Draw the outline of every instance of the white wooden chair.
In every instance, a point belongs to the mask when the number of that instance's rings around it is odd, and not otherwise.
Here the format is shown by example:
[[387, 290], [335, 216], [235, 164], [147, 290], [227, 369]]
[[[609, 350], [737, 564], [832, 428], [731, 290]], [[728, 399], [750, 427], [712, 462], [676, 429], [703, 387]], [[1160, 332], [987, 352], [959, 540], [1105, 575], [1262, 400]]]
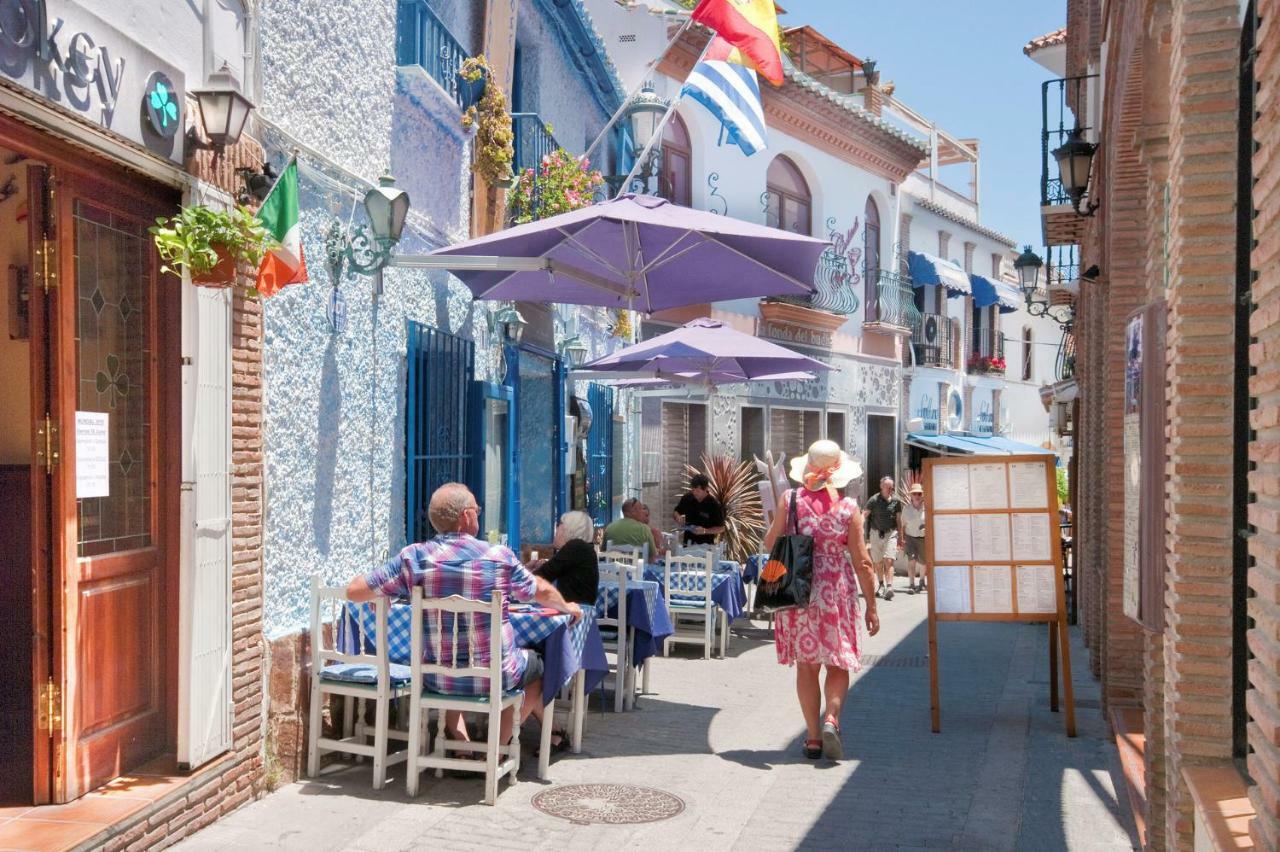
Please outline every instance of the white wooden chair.
[[599, 555], [598, 560], [602, 564], [607, 562], [626, 566], [631, 580], [643, 579], [646, 561], [643, 555], [634, 551], [639, 549], [620, 546], [619, 550], [607, 550]]
[[606, 651], [614, 651], [617, 656], [615, 676], [614, 705], [615, 713], [632, 706], [634, 686], [634, 668], [632, 664], [634, 635], [628, 623], [627, 610], [627, 591], [631, 570], [630, 566], [616, 562], [602, 562], [599, 566], [599, 577], [601, 582], [610, 581], [618, 586], [618, 603], [615, 615], [611, 617], [606, 613], [597, 617], [597, 624], [601, 631]]
[[639, 560], [642, 567], [650, 560], [649, 546], [647, 543], [642, 545], [634, 545], [616, 544], [608, 541], [605, 550], [607, 554], [620, 554]]
[[[338, 627], [348, 603], [345, 587], [321, 587], [319, 575], [311, 577], [311, 687], [308, 741], [308, 776], [318, 776], [321, 754], [328, 752], [338, 752], [372, 758], [374, 790], [385, 786], [387, 767], [405, 760], [408, 753], [402, 750], [388, 755], [389, 739], [398, 737], [389, 730], [390, 703], [409, 694], [410, 682], [409, 667], [389, 663], [387, 648], [388, 600], [379, 597], [372, 602], [375, 615], [374, 652], [366, 652], [368, 638], [363, 619], [353, 619], [347, 623], [353, 628], [354, 651], [349, 653], [337, 648]], [[344, 732], [336, 739], [321, 736], [323, 705], [329, 695], [344, 697]], [[365, 700], [375, 702], [375, 720], [372, 745], [367, 742], [367, 729], [363, 721]], [[326, 623], [330, 625], [329, 636], [325, 632]]]
[[[503, 662], [502, 624], [503, 596], [495, 591], [488, 603], [455, 596], [443, 599], [423, 598], [421, 587], [414, 587], [412, 602], [415, 628], [411, 637], [411, 682], [407, 790], [409, 796], [416, 796], [421, 770], [434, 767], [439, 778], [445, 769], [485, 773], [485, 804], [495, 805], [499, 779], [505, 775], [513, 785], [520, 766], [519, 707], [523, 700], [523, 691], [503, 692]], [[462, 742], [446, 738], [445, 712], [456, 711], [487, 714], [488, 732], [486, 742]], [[457, 678], [481, 678], [489, 681], [488, 694], [476, 696], [452, 695], [426, 690], [426, 677], [434, 675]], [[435, 709], [440, 714], [433, 752], [424, 755], [423, 714]], [[498, 743], [502, 711], [514, 707], [511, 743]], [[487, 645], [490, 659], [488, 667], [471, 665], [471, 658]], [[447, 756], [451, 752], [484, 753], [484, 763]], [[429, 632], [433, 641], [432, 664], [424, 661], [424, 632]], [[446, 660], [443, 650], [443, 636], [447, 629], [452, 638], [452, 651]], [[467, 639], [468, 659], [460, 659], [458, 638], [465, 633]], [[481, 617], [488, 616], [487, 630], [476, 630]]]
[[[700, 644], [704, 649], [704, 659], [709, 659], [714, 645], [714, 633], [717, 620], [717, 608], [712, 599], [715, 553], [710, 553], [700, 556], [668, 556], [664, 564], [664, 594], [675, 632], [664, 642], [664, 656], [669, 655], [671, 645], [678, 643]], [[672, 588], [672, 575], [678, 573], [702, 574], [704, 581], [701, 590], [695, 591]], [[682, 624], [701, 624], [698, 629], [682, 629]]]

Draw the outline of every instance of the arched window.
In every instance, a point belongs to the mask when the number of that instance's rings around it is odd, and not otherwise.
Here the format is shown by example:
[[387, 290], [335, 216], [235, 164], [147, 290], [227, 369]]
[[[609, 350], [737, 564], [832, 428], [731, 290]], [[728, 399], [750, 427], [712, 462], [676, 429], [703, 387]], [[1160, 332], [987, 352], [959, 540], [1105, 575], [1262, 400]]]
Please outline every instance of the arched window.
[[767, 224], [793, 232], [808, 235], [812, 233], [811, 209], [812, 201], [808, 186], [803, 176], [793, 162], [785, 156], [778, 156], [771, 163], [767, 172]]
[[880, 318], [880, 309], [878, 289], [880, 268], [880, 216], [877, 205], [872, 197], [868, 196], [865, 206], [863, 230], [864, 236], [864, 249], [863, 253], [864, 269], [866, 316], [867, 321], [874, 321]]
[[1021, 377], [1023, 381], [1031, 381], [1033, 377], [1033, 348], [1034, 344], [1033, 339], [1033, 333], [1031, 327], [1027, 326], [1022, 330], [1022, 341], [1023, 347]]
[[689, 134], [686, 126], [679, 115], [673, 115], [663, 130], [659, 194], [671, 202], [685, 206], [692, 206], [692, 148]]

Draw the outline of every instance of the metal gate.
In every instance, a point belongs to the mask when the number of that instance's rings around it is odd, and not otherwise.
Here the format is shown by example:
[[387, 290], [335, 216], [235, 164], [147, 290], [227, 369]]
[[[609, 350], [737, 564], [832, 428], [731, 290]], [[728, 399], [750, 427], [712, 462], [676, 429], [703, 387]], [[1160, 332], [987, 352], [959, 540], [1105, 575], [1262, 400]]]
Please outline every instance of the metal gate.
[[597, 526], [608, 524], [612, 519], [613, 445], [613, 417], [614, 389], [593, 383], [588, 386], [587, 400], [592, 412], [592, 420], [587, 439], [587, 492], [588, 510]]
[[427, 515], [428, 500], [435, 489], [446, 482], [471, 483], [471, 455], [467, 446], [468, 416], [474, 377], [474, 344], [470, 341], [411, 321], [408, 325], [406, 385], [406, 531], [410, 542], [423, 542], [433, 535]]

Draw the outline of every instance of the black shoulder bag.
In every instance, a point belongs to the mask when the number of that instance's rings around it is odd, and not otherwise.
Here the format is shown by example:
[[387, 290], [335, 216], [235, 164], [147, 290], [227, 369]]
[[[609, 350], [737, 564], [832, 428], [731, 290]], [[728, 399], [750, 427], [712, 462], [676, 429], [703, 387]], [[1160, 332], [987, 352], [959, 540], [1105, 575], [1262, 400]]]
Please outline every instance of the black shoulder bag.
[[791, 491], [789, 518], [790, 533], [785, 533], [775, 541], [768, 560], [761, 571], [760, 582], [756, 597], [756, 606], [770, 612], [796, 607], [808, 606], [813, 575], [813, 537], [798, 533], [797, 488]]

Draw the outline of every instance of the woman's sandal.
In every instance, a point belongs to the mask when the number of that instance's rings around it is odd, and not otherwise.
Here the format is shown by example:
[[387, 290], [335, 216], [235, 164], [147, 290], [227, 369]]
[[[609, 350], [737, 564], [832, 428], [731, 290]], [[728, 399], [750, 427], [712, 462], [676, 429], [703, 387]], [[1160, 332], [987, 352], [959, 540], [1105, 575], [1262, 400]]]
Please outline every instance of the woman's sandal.
[[838, 722], [833, 716], [827, 716], [823, 723], [822, 730], [822, 738], [820, 742], [820, 755], [836, 762], [843, 759], [843, 748], [841, 736], [841, 730]]
[[[568, 732], [563, 730], [557, 730], [553, 729], [551, 747], [553, 752], [558, 753], [562, 753], [569, 750], [571, 745]], [[557, 743], [556, 738], [560, 739]]]
[[823, 743], [821, 739], [806, 739], [804, 745], [803, 750], [805, 757], [812, 760], [816, 760], [822, 757]]

